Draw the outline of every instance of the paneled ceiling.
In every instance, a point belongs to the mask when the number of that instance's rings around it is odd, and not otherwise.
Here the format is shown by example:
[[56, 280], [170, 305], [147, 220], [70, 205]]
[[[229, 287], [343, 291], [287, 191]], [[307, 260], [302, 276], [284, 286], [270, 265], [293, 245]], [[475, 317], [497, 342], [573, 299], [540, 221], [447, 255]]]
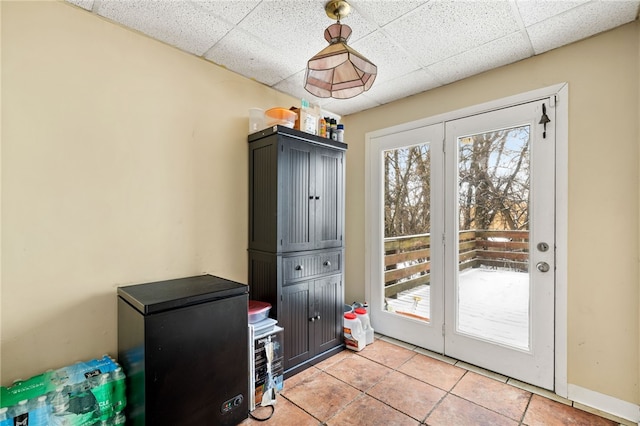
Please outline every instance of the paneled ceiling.
[[638, 19], [640, 0], [574, 0], [488, 0], [484, 1], [438, 0], [349, 0], [352, 11], [342, 22], [354, 30], [348, 44], [377, 65], [378, 74], [372, 89], [354, 98], [345, 100], [315, 98], [303, 88], [306, 62], [328, 44], [324, 39], [324, 29], [333, 23], [324, 10], [325, 0], [65, 0], [73, 5], [219, 65], [297, 98], [306, 98], [337, 114], [346, 115], [381, 105], [545, 52]]

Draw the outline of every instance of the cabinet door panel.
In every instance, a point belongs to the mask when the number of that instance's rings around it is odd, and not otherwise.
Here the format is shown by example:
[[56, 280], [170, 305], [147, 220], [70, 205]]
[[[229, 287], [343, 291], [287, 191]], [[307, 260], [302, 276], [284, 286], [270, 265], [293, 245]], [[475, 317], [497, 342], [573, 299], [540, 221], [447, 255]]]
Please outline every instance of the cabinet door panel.
[[299, 284], [284, 286], [282, 292], [283, 299], [282, 302], [281, 325], [284, 329], [285, 370], [302, 362], [308, 359], [312, 356], [312, 352], [310, 334], [310, 320], [311, 316], [310, 307], [310, 282], [304, 282]]
[[281, 184], [283, 188], [282, 223], [283, 234], [282, 251], [298, 251], [313, 248], [315, 213], [314, 209], [315, 203], [315, 182], [314, 178], [316, 165], [313, 160], [314, 150], [312, 145], [298, 142], [286, 138], [283, 144], [284, 149], [283, 156], [283, 174]]
[[332, 276], [314, 281], [314, 312], [311, 314], [319, 317], [313, 324], [314, 330], [313, 337], [317, 354], [341, 344], [343, 330], [342, 325], [343, 309], [344, 307], [341, 275], [334, 275]]
[[315, 237], [316, 243], [314, 248], [321, 248], [338, 247], [342, 245], [343, 199], [343, 152], [324, 148], [316, 148], [316, 185], [315, 192], [317, 197], [315, 201], [316, 219]]
[[277, 233], [276, 219], [278, 212], [277, 192], [278, 173], [277, 160], [278, 146], [275, 140], [267, 140], [252, 145], [249, 154], [250, 175], [249, 180], [249, 210], [250, 214], [249, 227], [249, 248], [264, 251], [276, 251]]

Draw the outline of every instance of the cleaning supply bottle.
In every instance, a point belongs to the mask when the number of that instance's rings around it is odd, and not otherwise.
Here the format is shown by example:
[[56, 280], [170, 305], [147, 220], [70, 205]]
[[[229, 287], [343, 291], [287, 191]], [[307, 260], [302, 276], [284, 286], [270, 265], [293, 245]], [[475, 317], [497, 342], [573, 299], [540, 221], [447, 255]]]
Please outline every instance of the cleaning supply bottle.
[[366, 337], [362, 328], [362, 324], [355, 313], [344, 313], [343, 326], [345, 344], [347, 348], [356, 351], [361, 351], [366, 345]]
[[337, 124], [337, 131], [336, 129], [337, 135], [337, 139], [335, 139], [339, 142], [344, 142], [344, 125], [342, 124]]
[[330, 121], [330, 138], [335, 141], [337, 141], [337, 121], [333, 118], [331, 118]]
[[324, 117], [321, 116], [318, 122], [318, 136], [326, 138], [327, 136], [327, 123]]
[[365, 339], [366, 345], [373, 343], [374, 339], [374, 330], [371, 326], [369, 316], [366, 309], [364, 307], [360, 307], [355, 309], [355, 313], [357, 317], [361, 322], [363, 330], [365, 335]]

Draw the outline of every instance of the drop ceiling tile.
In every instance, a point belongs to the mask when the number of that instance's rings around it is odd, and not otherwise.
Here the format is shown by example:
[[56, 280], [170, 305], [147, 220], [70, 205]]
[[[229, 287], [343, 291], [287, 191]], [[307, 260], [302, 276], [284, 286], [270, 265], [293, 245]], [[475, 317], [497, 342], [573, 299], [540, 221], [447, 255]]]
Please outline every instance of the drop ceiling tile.
[[369, 20], [375, 22], [378, 26], [383, 26], [405, 14], [410, 12], [427, 3], [429, 0], [407, 0], [390, 2], [386, 1], [356, 0], [350, 0], [351, 7]]
[[89, 11], [91, 11], [94, 3], [94, 0], [65, 0], [69, 3], [73, 4]]
[[427, 66], [442, 60], [519, 30], [518, 23], [513, 14], [509, 2], [503, 0], [488, 2], [469, 2], [443, 1], [429, 2], [416, 13], [410, 13], [384, 27], [388, 34], [401, 45], [405, 47], [422, 65]]
[[266, 44], [287, 49], [292, 45], [300, 42], [300, 38], [313, 37], [317, 34], [317, 42], [314, 46], [310, 46], [311, 50], [320, 50], [327, 44], [323, 37], [324, 29], [331, 23], [324, 13], [324, 4], [321, 0], [292, 2], [284, 0], [261, 2], [239, 25], [240, 28], [263, 40]]
[[635, 20], [638, 12], [640, 1], [605, 1], [601, 2], [593, 2], [577, 7], [527, 28], [535, 53], [539, 54], [613, 28]]
[[410, 73], [420, 68], [420, 65], [403, 49], [398, 47], [393, 40], [382, 31], [377, 31], [354, 43], [349, 43], [349, 45], [376, 65], [378, 69], [378, 73], [376, 79], [377, 82], [384, 82], [405, 74]]
[[259, 4], [261, 0], [226, 0], [222, 1], [218, 0], [189, 0], [190, 3], [194, 5], [195, 8], [200, 9], [232, 24], [236, 25]]
[[286, 53], [268, 46], [254, 36], [236, 28], [229, 33], [203, 56], [209, 60], [223, 66], [232, 71], [270, 86], [275, 84], [299, 70], [300, 66], [294, 69]]
[[[381, 104], [369, 97], [366, 92], [353, 98], [347, 99], [331, 99], [326, 102], [323, 107], [330, 111], [343, 116], [366, 110], [372, 108], [379, 106]], [[345, 140], [348, 144], [348, 127], [345, 130]]]
[[440, 80], [446, 84], [469, 77], [470, 76], [533, 56], [533, 51], [525, 34], [521, 32], [517, 32], [486, 44], [469, 51], [465, 52], [432, 65], [428, 69]]
[[205, 52], [227, 33], [232, 28], [231, 24], [205, 13], [188, 2], [152, 1], [118, 1], [105, 0], [100, 3], [97, 13], [104, 17], [141, 32], [151, 37], [169, 44], [190, 53], [201, 55]]
[[[357, 9], [352, 8], [351, 13], [345, 18], [341, 20], [341, 23], [350, 26], [353, 32], [349, 40], [352, 43], [360, 39], [377, 30], [380, 27], [366, 17], [360, 14]], [[337, 22], [332, 20], [323, 11], [323, 17], [321, 21], [323, 24], [323, 28], [325, 28]], [[322, 37], [324, 41], [324, 29], [323, 30]]]
[[325, 0], [64, 0], [69, 4], [82, 8], [183, 50], [206, 58], [231, 70], [275, 88], [296, 98], [305, 98], [322, 105], [333, 105], [343, 114], [369, 108], [374, 104], [382, 104], [521, 59], [526, 51], [540, 53], [610, 29], [636, 19], [640, 0], [351, 0], [352, 13], [342, 21], [354, 30], [349, 44], [375, 63], [380, 70], [371, 90], [351, 100], [318, 99], [302, 88], [307, 60], [328, 45], [323, 36], [325, 28], [334, 23], [324, 12]]
[[565, 0], [561, 1], [555, 0], [517, 0], [516, 4], [522, 19], [525, 26], [529, 26], [542, 21], [551, 17], [588, 2], [590, 0], [578, 0], [571, 1]]
[[383, 82], [380, 84], [374, 83], [370, 90], [366, 92], [367, 97], [371, 98], [381, 104], [384, 104], [422, 92], [438, 87], [442, 84], [431, 74], [425, 70], [420, 69], [392, 80]]
[[[279, 46], [286, 50], [301, 44], [305, 46], [310, 53], [310, 57], [325, 47], [327, 43], [324, 38], [324, 30], [335, 22], [328, 17], [324, 10], [325, 0], [305, 0], [301, 1], [281, 0], [275, 0], [261, 2], [238, 26], [244, 30], [262, 39], [268, 44], [274, 47]], [[341, 22], [350, 26], [353, 31], [351, 42], [363, 37], [374, 31], [376, 27], [370, 24], [355, 11]], [[306, 43], [302, 40], [312, 39], [312, 43]]]

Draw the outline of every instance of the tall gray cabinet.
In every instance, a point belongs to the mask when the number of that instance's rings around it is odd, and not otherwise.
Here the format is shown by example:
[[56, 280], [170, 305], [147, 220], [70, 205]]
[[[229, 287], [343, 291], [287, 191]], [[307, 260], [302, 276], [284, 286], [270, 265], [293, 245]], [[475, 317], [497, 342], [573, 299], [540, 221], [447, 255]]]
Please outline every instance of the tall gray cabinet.
[[272, 303], [271, 315], [284, 329], [284, 358], [285, 378], [341, 350], [343, 346], [342, 321], [344, 302], [343, 272], [344, 186], [346, 144], [319, 137], [281, 126], [274, 127], [249, 135], [249, 277], [250, 299]]

